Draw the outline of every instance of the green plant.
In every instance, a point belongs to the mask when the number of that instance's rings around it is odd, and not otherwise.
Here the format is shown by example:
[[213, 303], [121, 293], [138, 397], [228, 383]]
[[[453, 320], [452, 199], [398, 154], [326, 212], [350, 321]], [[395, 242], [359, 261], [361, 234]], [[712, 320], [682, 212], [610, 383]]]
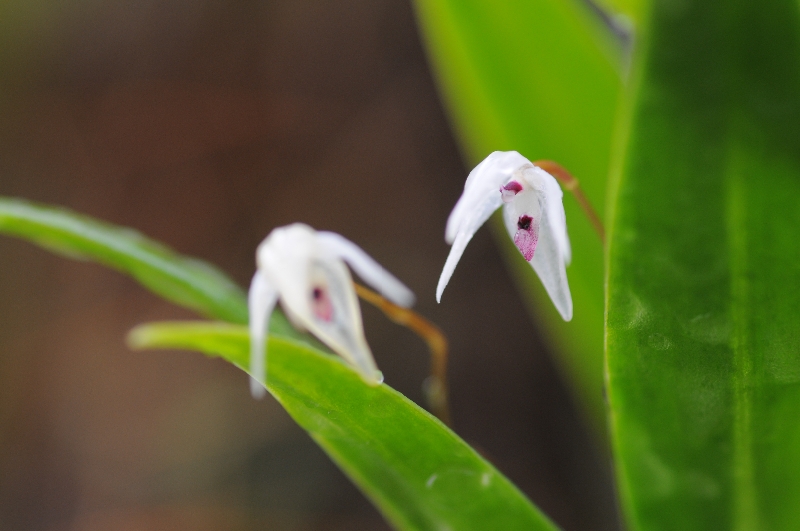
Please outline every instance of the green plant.
[[[601, 6], [613, 15], [600, 17], [583, 3], [567, 0], [491, 3], [474, 0], [416, 0], [419, 19], [435, 71], [467, 157], [476, 162], [493, 150], [517, 150], [532, 159], [554, 159], [571, 170], [605, 219], [609, 238], [605, 250], [575, 200], [564, 198], [574, 258], [568, 271], [574, 303], [574, 321], [564, 324], [504, 233], [499, 239], [525, 293], [556, 345], [561, 367], [597, 436], [612, 448], [623, 516], [631, 530], [695, 529], [792, 530], [800, 526], [800, 438], [799, 271], [800, 183], [800, 7], [795, 1], [607, 0]], [[297, 332], [278, 311], [270, 322], [268, 390], [399, 529], [556, 529], [554, 525], [497, 470], [443, 424], [386, 385], [372, 387], [317, 342]], [[63, 255], [99, 262], [130, 275], [159, 296], [218, 321], [156, 323], [139, 326], [128, 337], [133, 348], [181, 348], [221, 357], [246, 371], [249, 347], [246, 300], [240, 288], [210, 264], [182, 257], [139, 234], [62, 210], [13, 199], [0, 199], [0, 232], [27, 239]]]
[[[351, 368], [309, 338], [293, 330], [279, 310], [270, 319], [268, 390], [399, 529], [486, 529], [499, 525], [505, 529], [555, 529], [552, 523], [496, 469], [441, 422], [386, 385], [371, 387]], [[249, 366], [250, 345], [247, 328], [247, 303], [241, 290], [216, 268], [199, 260], [185, 258], [131, 230], [119, 228], [67, 211], [0, 197], [0, 232], [26, 239], [68, 257], [94, 260], [128, 274], [161, 297], [224, 322], [159, 323], [140, 326], [131, 333], [129, 341], [133, 348], [180, 348], [222, 357], [245, 371]]]
[[491, 3], [418, 0], [419, 14], [433, 62], [468, 154], [475, 159], [511, 144], [531, 158], [554, 158], [573, 170], [598, 205], [609, 174], [607, 220], [610, 230], [606, 261], [606, 305], [601, 306], [600, 252], [584, 224], [566, 204], [575, 259], [569, 273], [575, 301], [575, 324], [558, 323], [546, 307], [565, 371], [590, 417], [603, 424], [601, 332], [598, 327], [605, 311], [605, 374], [610, 432], [624, 514], [630, 529], [796, 529], [800, 516], [794, 501], [800, 492], [797, 425], [800, 403], [797, 393], [798, 355], [798, 287], [797, 199], [800, 195], [800, 13], [796, 2], [605, 1], [617, 24], [624, 15], [632, 33], [631, 58], [614, 51], [612, 31], [576, 2], [560, 1]]

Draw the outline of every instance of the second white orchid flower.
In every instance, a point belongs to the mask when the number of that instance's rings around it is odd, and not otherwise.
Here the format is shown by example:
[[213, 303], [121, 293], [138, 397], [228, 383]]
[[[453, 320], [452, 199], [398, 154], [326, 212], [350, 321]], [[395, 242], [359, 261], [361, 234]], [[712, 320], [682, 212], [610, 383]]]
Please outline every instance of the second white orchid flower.
[[256, 252], [257, 270], [251, 284], [248, 296], [250, 319], [251, 356], [250, 360], [251, 390], [255, 397], [263, 397], [266, 365], [266, 337], [270, 316], [279, 299], [288, 319], [300, 329], [309, 331], [355, 367], [367, 383], [377, 385], [383, 380], [364, 336], [360, 310], [352, 279], [345, 262], [367, 283], [388, 299], [405, 308], [413, 304], [415, 296], [408, 288], [353, 243], [336, 233], [317, 231], [306, 225], [298, 223], [276, 229], [260, 244]]
[[505, 225], [515, 245], [537, 273], [550, 297], [564, 320], [570, 321], [574, 311], [565, 269], [571, 259], [571, 250], [566, 227], [562, 190], [554, 177], [515, 151], [492, 153], [469, 173], [463, 193], [448, 219], [445, 240], [452, 246], [439, 280], [436, 295], [438, 302], [467, 244], [475, 233], [488, 219], [496, 209], [502, 206]]

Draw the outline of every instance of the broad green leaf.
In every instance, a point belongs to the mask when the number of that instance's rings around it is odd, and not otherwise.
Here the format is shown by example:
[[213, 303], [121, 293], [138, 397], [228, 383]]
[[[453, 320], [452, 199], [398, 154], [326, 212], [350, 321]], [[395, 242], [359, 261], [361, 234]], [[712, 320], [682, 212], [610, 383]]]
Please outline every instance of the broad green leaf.
[[609, 251], [607, 329], [607, 376], [619, 485], [631, 530], [732, 529], [746, 531], [800, 529], [800, 276], [800, 24], [797, 0], [756, 1], [658, 0], [640, 36], [641, 49], [629, 114], [629, 134], [621, 156]]
[[[378, 507], [393, 525], [404, 530], [552, 530], [556, 528], [506, 478], [442, 423], [387, 385], [367, 386], [358, 374], [338, 358], [321, 352], [291, 339], [273, 334], [269, 338], [268, 390]], [[137, 327], [128, 338], [134, 348], [174, 348], [195, 350], [223, 358], [245, 371], [248, 366], [249, 340], [246, 327], [211, 323], [158, 323]]]
[[[603, 215], [614, 115], [620, 84], [618, 69], [620, 53], [609, 33], [581, 2], [569, 0], [516, 0], [500, 2], [477, 0], [416, 0], [422, 34], [456, 131], [472, 165], [494, 150], [516, 150], [532, 160], [552, 159], [567, 167], [580, 181], [593, 205]], [[564, 199], [574, 259], [567, 271], [575, 308], [573, 322], [563, 323], [531, 269], [502, 232], [498, 236], [507, 251], [507, 257], [522, 286], [535, 300], [534, 314], [544, 318], [543, 328], [559, 348], [561, 366], [599, 431], [605, 428], [602, 394], [603, 312], [603, 245], [573, 198], [568, 196]], [[457, 272], [451, 282], [459, 282]]]

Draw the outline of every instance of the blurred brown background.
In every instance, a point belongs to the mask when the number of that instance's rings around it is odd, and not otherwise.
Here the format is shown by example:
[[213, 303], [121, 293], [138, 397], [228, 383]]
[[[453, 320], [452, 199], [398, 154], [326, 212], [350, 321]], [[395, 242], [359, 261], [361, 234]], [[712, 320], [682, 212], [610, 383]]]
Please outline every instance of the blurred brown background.
[[[457, 432], [487, 453], [495, 464], [566, 530], [618, 528], [607, 461], [584, 428], [504, 268], [487, 230], [477, 233], [439, 306], [434, 302], [434, 288], [449, 248], [443, 242], [444, 223], [467, 174], [447, 123], [420, 44], [411, 5], [405, 0], [224, 0], [17, 2], [0, 5], [0, 193], [61, 205], [137, 229], [183, 252], [214, 262], [246, 286], [254, 270], [254, 248], [273, 227], [296, 221], [339, 232], [356, 242], [418, 293], [418, 309], [448, 332], [452, 345], [451, 398]], [[103, 267], [57, 258], [26, 243], [2, 237], [0, 249], [0, 530], [358, 530], [389, 529], [378, 513], [272, 399], [252, 401], [244, 374], [223, 362], [181, 352], [129, 352], [122, 341], [128, 328], [147, 320], [194, 317], [149, 294], [132, 281]], [[428, 362], [423, 343], [370, 308], [364, 308], [367, 335], [387, 382], [419, 403]]]

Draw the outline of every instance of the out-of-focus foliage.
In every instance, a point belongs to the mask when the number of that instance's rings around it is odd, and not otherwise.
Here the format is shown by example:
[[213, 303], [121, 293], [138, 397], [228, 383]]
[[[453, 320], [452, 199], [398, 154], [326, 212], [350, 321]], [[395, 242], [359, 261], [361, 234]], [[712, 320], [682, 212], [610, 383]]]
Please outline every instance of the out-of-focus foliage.
[[614, 24], [627, 31], [635, 31], [636, 25], [640, 24], [648, 9], [650, 4], [650, 0], [590, 0], [605, 12], [609, 20]]
[[[621, 47], [583, 3], [560, 0], [489, 2], [474, 0], [417, 0], [416, 4], [425, 43], [454, 125], [470, 162], [476, 163], [494, 150], [515, 150], [532, 160], [551, 159], [559, 162], [579, 179], [591, 202], [603, 215], [614, 115], [620, 88]], [[568, 272], [575, 310], [573, 322], [564, 324], [533, 273], [503, 232], [499, 237], [507, 250], [508, 259], [526, 293], [531, 293], [536, 303], [534, 313], [542, 318], [543, 328], [555, 343], [562, 368], [599, 431], [605, 427], [602, 393], [603, 310], [603, 246], [572, 196], [564, 198], [574, 258]]]
[[795, 0], [714, 2], [655, 2], [640, 36], [637, 80], [628, 103], [629, 135], [620, 153], [621, 171], [614, 193], [608, 279], [608, 378], [619, 485], [631, 529], [676, 529], [794, 530], [800, 528], [800, 355], [800, 242], [797, 236], [800, 221], [800, 13]]
[[219, 270], [205, 262], [180, 256], [167, 248], [131, 229], [121, 228], [62, 209], [39, 205], [18, 199], [0, 198], [0, 232], [26, 239], [57, 253], [73, 258], [93, 260], [129, 275], [155, 293], [179, 305], [184, 306], [205, 316], [238, 323], [246, 323], [248, 319], [245, 295], [241, 289]]
[[[438, 420], [386, 385], [368, 387], [354, 370], [335, 357], [317, 349], [289, 326], [282, 314], [274, 312], [269, 345], [268, 390], [373, 502], [398, 529], [419, 530], [461, 529], [555, 530], [554, 525], [506, 478]], [[0, 232], [20, 237], [66, 256], [97, 261], [134, 277], [149, 289], [167, 299], [201, 313], [236, 323], [247, 320], [247, 303], [240, 289], [220, 271], [205, 262], [181, 256], [132, 230], [113, 226], [68, 211], [13, 199], [0, 199]], [[169, 347], [191, 349], [221, 356], [242, 369], [248, 365], [249, 343], [246, 327], [229, 324], [195, 323], [155, 325], [139, 328], [131, 337], [131, 344], [139, 348]]]

